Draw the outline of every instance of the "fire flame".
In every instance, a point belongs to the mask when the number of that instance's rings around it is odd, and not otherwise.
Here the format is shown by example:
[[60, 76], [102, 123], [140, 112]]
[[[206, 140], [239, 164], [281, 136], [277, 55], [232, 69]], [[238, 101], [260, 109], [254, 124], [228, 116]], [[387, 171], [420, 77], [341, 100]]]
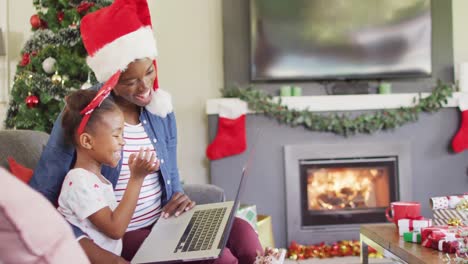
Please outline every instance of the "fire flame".
[[382, 170], [365, 168], [326, 168], [328, 169], [308, 170], [307, 186], [309, 210], [332, 210], [350, 208], [365, 208], [369, 207], [370, 196], [374, 191], [375, 180], [383, 176]]

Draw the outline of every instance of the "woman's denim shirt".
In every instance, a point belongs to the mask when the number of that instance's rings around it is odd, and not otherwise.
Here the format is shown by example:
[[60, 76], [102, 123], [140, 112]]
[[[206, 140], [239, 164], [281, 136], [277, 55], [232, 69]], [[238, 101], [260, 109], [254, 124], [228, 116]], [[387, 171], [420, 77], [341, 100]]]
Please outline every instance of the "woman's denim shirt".
[[[180, 182], [177, 161], [177, 132], [175, 116], [173, 112], [169, 114], [164, 118], [155, 115], [142, 108], [139, 119], [158, 154], [160, 161], [160, 182], [164, 186], [161, 201], [163, 206], [166, 204], [175, 192], [183, 192], [182, 186]], [[38, 164], [35, 169], [34, 174], [30, 182], [30, 186], [41, 193], [51, 202], [56, 206], [64, 177], [70, 169], [76, 158], [75, 147], [65, 142], [61, 122], [62, 112], [55, 122], [47, 144], [44, 149]], [[116, 167], [103, 166], [101, 171], [102, 175], [110, 181], [115, 188], [120, 172], [122, 162], [122, 158]], [[82, 236], [83, 232], [72, 225], [76, 237]], [[90, 89], [99, 89], [99, 85]]]

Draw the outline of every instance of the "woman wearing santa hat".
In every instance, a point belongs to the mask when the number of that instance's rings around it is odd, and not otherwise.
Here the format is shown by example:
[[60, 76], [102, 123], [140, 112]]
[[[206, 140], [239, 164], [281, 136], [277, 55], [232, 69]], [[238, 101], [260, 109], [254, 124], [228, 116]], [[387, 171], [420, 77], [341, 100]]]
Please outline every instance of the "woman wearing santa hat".
[[[157, 52], [152, 29], [150, 15], [146, 0], [115, 0], [112, 5], [87, 15], [82, 19], [80, 27], [83, 42], [88, 54], [87, 63], [101, 83], [91, 89], [100, 90], [95, 100], [101, 100], [109, 94], [124, 113], [125, 123], [124, 136], [126, 143], [123, 148], [119, 165], [114, 168], [104, 166], [101, 173], [113, 184], [117, 202], [121, 199], [129, 179], [128, 156], [142, 147], [149, 147], [155, 151], [160, 163], [160, 170], [151, 177], [146, 177], [141, 191], [138, 205], [123, 240], [122, 258], [100, 248], [79, 229], [72, 225], [75, 235], [90, 260], [94, 263], [108, 263], [130, 261], [156, 221], [161, 217], [176, 216], [192, 208], [195, 204], [183, 191], [179, 177], [176, 156], [177, 134], [175, 117], [173, 112], [170, 95], [158, 87], [156, 56]], [[65, 175], [72, 166], [75, 158], [74, 147], [65, 143], [59, 115], [31, 180], [30, 185], [48, 198], [52, 203], [56, 204], [59, 191]], [[253, 263], [258, 252], [263, 252], [256, 233], [247, 222], [236, 218], [227, 245], [221, 256], [212, 263]]]

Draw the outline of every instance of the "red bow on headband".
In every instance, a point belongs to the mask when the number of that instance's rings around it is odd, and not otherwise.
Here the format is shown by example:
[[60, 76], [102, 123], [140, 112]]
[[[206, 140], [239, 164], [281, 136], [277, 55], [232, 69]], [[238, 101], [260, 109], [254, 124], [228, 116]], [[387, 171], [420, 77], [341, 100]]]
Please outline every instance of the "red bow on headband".
[[100, 106], [103, 101], [108, 97], [110, 93], [117, 83], [120, 77], [121, 73], [120, 70], [110, 77], [110, 78], [100, 89], [97, 94], [93, 99], [79, 114], [84, 115], [77, 130], [78, 135], [81, 135], [83, 133], [92, 113], [96, 108]]

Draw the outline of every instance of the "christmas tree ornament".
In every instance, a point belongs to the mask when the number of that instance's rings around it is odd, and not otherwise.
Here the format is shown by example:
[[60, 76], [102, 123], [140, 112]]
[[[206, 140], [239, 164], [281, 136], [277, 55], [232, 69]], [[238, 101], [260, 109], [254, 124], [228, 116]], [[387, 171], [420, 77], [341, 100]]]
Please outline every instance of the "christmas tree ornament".
[[48, 27], [48, 23], [44, 20], [42, 19], [40, 20], [41, 22], [40, 28], [43, 29], [47, 29]]
[[22, 55], [22, 59], [19, 64], [19, 65], [23, 67], [27, 66], [30, 62], [30, 55], [29, 53], [25, 53]]
[[81, 87], [82, 90], [85, 90], [90, 88], [91, 86], [92, 88], [92, 84], [88, 81], [90, 80], [87, 81], [84, 83], [83, 84]]
[[58, 13], [57, 11], [57, 20], [61, 23], [63, 21], [64, 17], [64, 12], [63, 11], [59, 11]]
[[39, 102], [39, 98], [37, 96], [29, 94], [26, 98], [25, 101], [26, 104], [29, 109], [33, 108], [37, 107], [37, 106]]
[[88, 77], [86, 82], [84, 83], [83, 84], [81, 87], [82, 90], [85, 90], [93, 86], [92, 85], [92, 84], [90, 80], [90, 72], [88, 72]]
[[30, 23], [33, 29], [37, 29], [41, 27], [42, 23], [42, 21], [37, 14], [35, 14], [30, 17]]
[[208, 147], [206, 151], [207, 157], [211, 160], [221, 159], [225, 157], [239, 154], [245, 151], [246, 147], [246, 139], [245, 116], [247, 112], [247, 104], [243, 101], [236, 99], [219, 104], [219, 109], [218, 128], [216, 136], [212, 143]]
[[82, 1], [84, 2], [81, 2], [77, 8], [76, 8], [78, 13], [82, 14], [87, 12], [93, 5], [94, 7], [94, 3], [86, 1]]
[[42, 67], [44, 71], [48, 74], [50, 74], [54, 72], [55, 71], [55, 67], [56, 61], [53, 57], [47, 57], [42, 63]]
[[62, 86], [63, 87], [65, 83], [65, 82], [69, 81], [69, 76], [67, 75], [63, 75], [62, 78], [61, 82]]
[[62, 80], [62, 77], [58, 74], [57, 70], [54, 75], [51, 78], [52, 83], [56, 85], [60, 84]]
[[459, 98], [458, 105], [459, 109], [461, 112], [462, 117], [461, 118], [461, 122], [460, 127], [458, 131], [452, 140], [452, 148], [454, 152], [458, 153], [464, 151], [467, 147], [468, 149], [468, 94], [466, 93], [461, 93]]

